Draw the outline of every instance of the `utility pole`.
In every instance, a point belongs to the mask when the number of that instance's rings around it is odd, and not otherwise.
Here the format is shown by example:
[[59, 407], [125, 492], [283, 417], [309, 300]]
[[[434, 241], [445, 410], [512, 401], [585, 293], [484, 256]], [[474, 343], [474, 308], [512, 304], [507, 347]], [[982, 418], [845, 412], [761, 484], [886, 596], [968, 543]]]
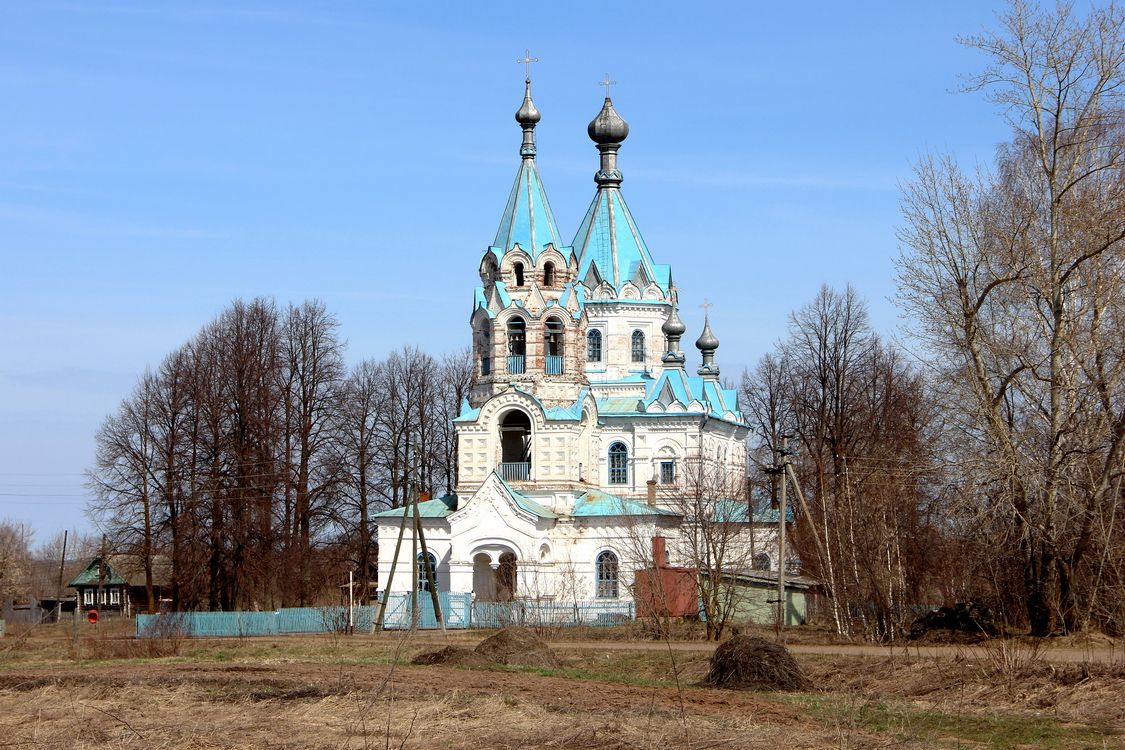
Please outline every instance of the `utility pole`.
[[788, 465], [788, 436], [782, 434], [781, 439], [780, 458], [781, 482], [779, 490], [778, 547], [778, 637], [785, 627], [787, 611], [787, 600], [785, 584], [786, 550], [786, 525], [787, 503], [786, 491], [787, 487], [786, 476], [786, 469]]
[[64, 530], [64, 537], [60, 561], [58, 580], [56, 595], [56, 622], [61, 622], [62, 608], [62, 596], [64, 572], [68, 537], [68, 530]]

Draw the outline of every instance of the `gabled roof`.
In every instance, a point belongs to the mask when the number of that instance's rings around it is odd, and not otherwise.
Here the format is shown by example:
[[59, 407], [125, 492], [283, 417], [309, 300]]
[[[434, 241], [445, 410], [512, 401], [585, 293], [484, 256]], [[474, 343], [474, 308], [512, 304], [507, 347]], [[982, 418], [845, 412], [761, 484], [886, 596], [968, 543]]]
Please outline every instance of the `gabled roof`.
[[491, 249], [498, 260], [517, 244], [534, 260], [548, 245], [552, 245], [566, 257], [568, 253], [564, 248], [534, 158], [523, 158], [503, 214]]
[[[77, 575], [68, 585], [68, 587], [75, 588], [79, 586], [97, 585], [99, 581], [101, 558], [95, 557], [82, 572]], [[104, 577], [101, 581], [102, 585], [123, 585], [128, 582], [117, 573], [107, 561], [104, 566]]]
[[[439, 498], [417, 503], [420, 518], [439, 518], [447, 516], [457, 508], [458, 499], [455, 494], [449, 494]], [[373, 514], [372, 517], [401, 517], [407, 510], [413, 516], [413, 506], [410, 504]]]
[[502, 484], [513, 499], [518, 507], [541, 518], [554, 519], [558, 517], [553, 511], [512, 488], [499, 474], [493, 471]]
[[673, 511], [626, 498], [622, 498], [599, 490], [589, 490], [578, 497], [571, 515], [575, 517], [623, 516], [678, 516]]
[[573, 246], [579, 257], [578, 278], [589, 284], [592, 279], [599, 278], [607, 282], [619, 292], [628, 281], [643, 279], [656, 283], [667, 296], [670, 292], [671, 280], [669, 266], [655, 264], [619, 189], [615, 187], [602, 187], [597, 192], [573, 240]]

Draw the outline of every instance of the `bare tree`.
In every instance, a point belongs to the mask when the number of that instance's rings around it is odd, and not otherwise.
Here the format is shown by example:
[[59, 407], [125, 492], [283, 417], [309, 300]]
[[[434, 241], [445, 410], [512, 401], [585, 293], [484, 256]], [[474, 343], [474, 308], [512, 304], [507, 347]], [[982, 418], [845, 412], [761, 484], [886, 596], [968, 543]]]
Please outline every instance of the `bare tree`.
[[28, 594], [31, 574], [29, 544], [32, 530], [24, 524], [6, 520], [0, 523], [0, 604]]
[[1120, 478], [1125, 467], [1125, 411], [1122, 346], [1122, 242], [1125, 238], [1125, 147], [1122, 102], [1125, 67], [1125, 14], [1114, 4], [1079, 17], [1068, 2], [1044, 13], [1022, 2], [1013, 2], [997, 30], [962, 40], [988, 57], [988, 68], [969, 82], [970, 90], [988, 90], [1013, 128], [1012, 141], [999, 150], [993, 171], [969, 177], [948, 157], [923, 158], [903, 195], [903, 251], [898, 266], [900, 300], [916, 319], [915, 334], [929, 352], [934, 370], [941, 374], [946, 407], [962, 433], [963, 507], [974, 528], [988, 534], [994, 549], [1019, 560], [993, 574], [998, 591], [1020, 591], [1019, 603], [1033, 633], [1044, 636], [1059, 625], [1069, 630], [1081, 628], [1106, 591], [1109, 553], [1120, 541]]

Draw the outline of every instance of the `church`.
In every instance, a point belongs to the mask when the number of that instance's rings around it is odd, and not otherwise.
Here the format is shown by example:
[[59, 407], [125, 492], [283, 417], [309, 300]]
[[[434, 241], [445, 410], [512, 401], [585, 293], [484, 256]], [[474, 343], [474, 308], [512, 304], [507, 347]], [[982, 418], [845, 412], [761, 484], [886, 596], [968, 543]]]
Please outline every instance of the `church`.
[[[770, 567], [772, 532], [747, 513], [740, 489], [745, 474], [747, 426], [734, 390], [722, 387], [716, 355], [719, 344], [708, 317], [695, 343], [700, 364], [691, 367], [680, 343], [687, 330], [677, 311], [678, 293], [670, 265], [656, 263], [624, 198], [618, 156], [630, 130], [608, 96], [587, 129], [599, 155], [593, 199], [571, 242], [564, 243], [538, 169], [535, 130], [541, 116], [533, 101], [529, 76], [515, 119], [522, 131], [518, 170], [493, 241], [482, 254], [470, 317], [475, 382], [454, 423], [458, 438], [458, 483], [453, 495], [419, 502], [418, 509], [439, 591], [471, 592], [477, 603], [519, 600], [630, 601], [634, 571], [652, 564], [653, 537], [667, 539], [667, 556], [658, 564], [691, 565], [690, 553], [682, 541], [698, 512], [685, 509], [684, 496], [699, 495], [700, 466], [724, 485], [716, 501], [741, 509], [742, 538], [750, 544], [760, 535], [754, 567]], [[388, 580], [404, 509], [377, 514], [380, 583]], [[412, 550], [408, 523], [390, 591], [411, 590], [414, 564], [423, 582], [426, 560]]]

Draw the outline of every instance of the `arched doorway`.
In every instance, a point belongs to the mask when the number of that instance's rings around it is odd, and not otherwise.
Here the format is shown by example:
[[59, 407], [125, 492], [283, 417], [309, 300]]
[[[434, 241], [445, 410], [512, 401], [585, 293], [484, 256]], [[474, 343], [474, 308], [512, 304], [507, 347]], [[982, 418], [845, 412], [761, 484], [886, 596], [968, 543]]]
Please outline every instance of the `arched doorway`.
[[507, 481], [526, 481], [530, 479], [531, 459], [531, 422], [527, 414], [516, 409], [505, 414], [500, 421], [501, 455], [501, 477]]
[[480, 551], [473, 558], [473, 588], [475, 600], [479, 602], [510, 602], [516, 597], [518, 590], [518, 580], [517, 557], [513, 552], [507, 550], [499, 554]]

